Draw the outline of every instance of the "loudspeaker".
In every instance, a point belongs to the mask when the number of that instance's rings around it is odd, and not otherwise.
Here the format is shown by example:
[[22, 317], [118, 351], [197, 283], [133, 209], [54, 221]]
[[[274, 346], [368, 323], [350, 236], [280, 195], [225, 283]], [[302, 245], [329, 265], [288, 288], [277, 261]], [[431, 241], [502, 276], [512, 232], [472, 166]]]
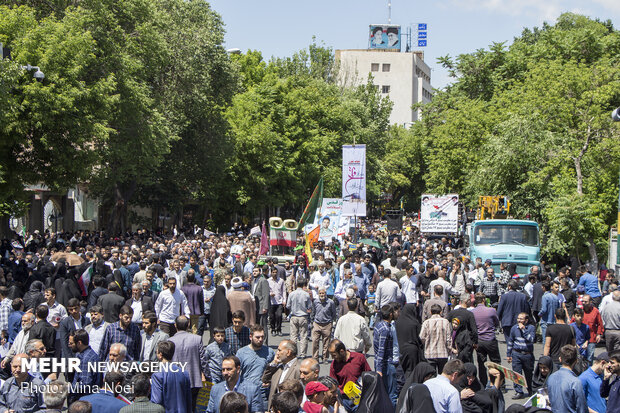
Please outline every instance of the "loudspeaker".
[[269, 224], [272, 229], [281, 229], [283, 224], [283, 220], [279, 217], [271, 217], [269, 220]]
[[402, 210], [390, 210], [386, 212], [387, 226], [388, 231], [392, 231], [396, 230], [400, 231], [402, 228], [403, 219], [403, 215]]
[[296, 230], [298, 226], [298, 222], [293, 219], [285, 219], [282, 224], [285, 229], [292, 230]]

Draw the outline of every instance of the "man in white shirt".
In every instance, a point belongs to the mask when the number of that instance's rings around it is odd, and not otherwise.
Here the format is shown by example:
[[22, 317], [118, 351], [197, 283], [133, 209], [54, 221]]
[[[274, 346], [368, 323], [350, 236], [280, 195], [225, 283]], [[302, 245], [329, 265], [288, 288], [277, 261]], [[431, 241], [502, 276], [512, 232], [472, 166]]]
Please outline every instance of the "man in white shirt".
[[393, 281], [391, 278], [391, 271], [387, 269], [383, 271], [383, 280], [378, 283], [376, 292], [375, 305], [377, 312], [385, 305], [393, 302], [395, 303], [400, 302], [402, 295], [400, 287], [397, 282]]
[[424, 382], [424, 385], [428, 387], [433, 403], [436, 412], [449, 413], [462, 413], [461, 397], [466, 398], [472, 397], [475, 393], [470, 389], [466, 389], [462, 396], [452, 383], [458, 383], [465, 373], [464, 365], [462, 361], [456, 359], [447, 362], [444, 367], [441, 375]]
[[48, 306], [48, 311], [47, 322], [51, 324], [57, 331], [59, 326], [60, 321], [68, 316], [68, 312], [64, 306], [56, 301], [56, 292], [54, 288], [47, 288], [44, 294], [45, 302], [41, 304]]
[[437, 272], [438, 278], [430, 283], [428, 293], [432, 295], [433, 294], [435, 285], [441, 285], [443, 288], [443, 293], [442, 297], [446, 302], [449, 302], [449, 297], [452, 295], [457, 295], [458, 291], [446, 280], [446, 270], [440, 270]]
[[357, 298], [352, 298], [347, 301], [347, 305], [349, 310], [345, 315], [339, 318], [334, 333], [334, 338], [338, 339], [345, 344], [347, 350], [362, 353], [366, 353], [372, 345], [372, 340], [370, 336], [370, 332], [367, 324], [365, 318], [356, 313], [358, 303]]
[[321, 288], [327, 290], [331, 285], [331, 281], [328, 273], [324, 269], [325, 264], [321, 261], [317, 262], [310, 263], [311, 268], [314, 264], [316, 270], [312, 273], [310, 277], [309, 286], [313, 292], [313, 296], [314, 298], [318, 297], [318, 292]]
[[344, 270], [343, 278], [337, 283], [334, 293], [335, 296], [341, 303], [347, 299], [346, 292], [347, 288], [353, 288], [354, 284], [352, 277], [352, 271], [349, 267]]
[[418, 304], [419, 299], [419, 295], [417, 289], [417, 277], [415, 273], [415, 269], [409, 264], [405, 266], [406, 275], [400, 278], [400, 282], [403, 295], [404, 293], [406, 304]]
[[175, 321], [178, 316], [183, 314], [189, 318], [190, 314], [189, 308], [185, 294], [181, 290], [177, 289], [177, 279], [172, 277], [168, 279], [167, 288], [160, 293], [155, 304], [155, 311], [158, 317], [160, 330], [172, 337], [176, 332]]
[[93, 350], [98, 354], [100, 347], [101, 342], [108, 325], [108, 323], [104, 321], [103, 308], [99, 305], [93, 305], [90, 310], [90, 316], [91, 324], [87, 325], [84, 329], [89, 335], [89, 344]]

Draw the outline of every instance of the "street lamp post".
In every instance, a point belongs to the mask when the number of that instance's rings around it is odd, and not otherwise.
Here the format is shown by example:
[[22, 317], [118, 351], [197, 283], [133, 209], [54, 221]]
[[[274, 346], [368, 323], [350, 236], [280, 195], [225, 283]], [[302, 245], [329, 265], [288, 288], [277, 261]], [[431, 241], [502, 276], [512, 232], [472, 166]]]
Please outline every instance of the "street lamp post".
[[59, 212], [55, 214], [53, 212], [50, 216], [50, 218], [54, 223], [54, 231], [55, 233], [58, 232], [58, 222], [60, 219], [61, 221], [63, 217], [62, 213]]
[[29, 64], [25, 65], [27, 66], [21, 66], [21, 69], [29, 72], [36, 69], [35, 74], [34, 72], [33, 76], [36, 80], [42, 82], [45, 76], [38, 66], [32, 66]]

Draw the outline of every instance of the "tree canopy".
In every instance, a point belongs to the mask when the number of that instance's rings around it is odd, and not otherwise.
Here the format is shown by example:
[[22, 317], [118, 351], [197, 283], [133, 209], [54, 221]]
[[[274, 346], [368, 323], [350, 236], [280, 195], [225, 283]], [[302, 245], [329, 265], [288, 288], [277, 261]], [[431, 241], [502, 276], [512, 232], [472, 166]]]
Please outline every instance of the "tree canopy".
[[595, 21], [583, 16], [568, 13], [560, 16], [556, 24], [524, 31], [511, 45], [493, 44], [489, 48], [453, 58], [447, 56], [439, 59], [455, 79], [445, 90], [437, 91], [432, 102], [423, 107], [423, 121], [411, 131], [423, 144], [426, 191], [440, 193], [457, 192], [473, 206], [479, 195], [505, 195], [511, 197], [516, 216], [533, 218], [542, 223], [547, 256], [571, 254], [596, 261], [606, 242], [609, 225], [613, 224], [618, 190], [618, 172], [620, 165], [620, 142], [617, 126], [611, 123], [610, 112], [620, 104], [619, 55], [620, 35], [609, 22]]

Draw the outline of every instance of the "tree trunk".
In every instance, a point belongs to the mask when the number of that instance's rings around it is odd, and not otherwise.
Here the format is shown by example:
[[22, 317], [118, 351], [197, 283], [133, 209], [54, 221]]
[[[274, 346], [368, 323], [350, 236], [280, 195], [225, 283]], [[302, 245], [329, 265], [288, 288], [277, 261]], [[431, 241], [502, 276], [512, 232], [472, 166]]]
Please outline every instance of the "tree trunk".
[[590, 256], [592, 268], [591, 267], [592, 274], [598, 277], [599, 270], [599, 266], [597, 252], [595, 243], [593, 237], [588, 238], [588, 248]]
[[130, 182], [126, 190], [123, 191], [118, 183], [115, 183], [114, 190], [114, 201], [110, 218], [109, 233], [111, 235], [124, 234], [126, 230], [127, 215], [128, 207], [128, 202], [133, 198], [137, 185], [136, 180]]

